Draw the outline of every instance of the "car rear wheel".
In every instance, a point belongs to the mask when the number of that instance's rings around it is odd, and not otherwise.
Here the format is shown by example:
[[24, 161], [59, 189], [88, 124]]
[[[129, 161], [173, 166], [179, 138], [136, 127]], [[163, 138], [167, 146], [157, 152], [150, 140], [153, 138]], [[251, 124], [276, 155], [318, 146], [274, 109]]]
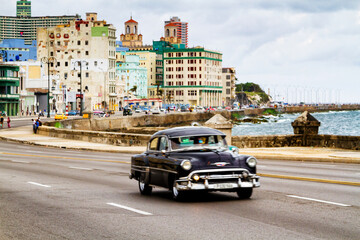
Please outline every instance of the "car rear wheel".
[[247, 199], [251, 197], [253, 190], [253, 188], [244, 188], [237, 190], [237, 194], [240, 199]]
[[152, 187], [147, 184], [142, 180], [141, 180], [137, 183], [139, 183], [139, 190], [142, 195], [151, 195], [152, 191]]
[[176, 187], [177, 184], [175, 179], [173, 182], [172, 190], [171, 188], [172, 196], [172, 198], [177, 201], [183, 201], [186, 197], [186, 192], [182, 191], [179, 191]]

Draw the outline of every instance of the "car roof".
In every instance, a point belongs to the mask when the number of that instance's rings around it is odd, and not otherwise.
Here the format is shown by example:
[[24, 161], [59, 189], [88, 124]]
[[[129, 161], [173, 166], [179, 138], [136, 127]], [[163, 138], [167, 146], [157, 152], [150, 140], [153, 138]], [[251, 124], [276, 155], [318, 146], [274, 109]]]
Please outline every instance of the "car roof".
[[224, 133], [218, 130], [212, 128], [204, 127], [186, 126], [188, 127], [177, 127], [159, 131], [152, 136], [152, 138], [153, 138], [159, 135], [165, 135], [169, 137], [169, 138], [185, 136], [191, 136], [210, 135], [217, 135], [226, 136]]

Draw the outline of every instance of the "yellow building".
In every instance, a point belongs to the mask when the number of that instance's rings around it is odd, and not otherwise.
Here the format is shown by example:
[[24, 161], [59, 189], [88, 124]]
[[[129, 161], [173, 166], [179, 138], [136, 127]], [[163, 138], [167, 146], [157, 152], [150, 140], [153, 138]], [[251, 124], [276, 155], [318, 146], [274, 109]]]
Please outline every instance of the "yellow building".
[[235, 84], [236, 78], [235, 73], [235, 68], [233, 67], [231, 68], [223, 68], [222, 71], [222, 83], [223, 87], [222, 104], [224, 106], [231, 106], [232, 103], [235, 99], [235, 88], [236, 88]]
[[138, 34], [138, 22], [132, 19], [132, 16], [131, 19], [125, 22], [125, 34], [121, 34], [120, 37], [121, 42], [122, 40], [122, 46], [125, 47], [131, 48], [134, 47], [139, 47], [143, 45], [142, 38], [142, 34]]

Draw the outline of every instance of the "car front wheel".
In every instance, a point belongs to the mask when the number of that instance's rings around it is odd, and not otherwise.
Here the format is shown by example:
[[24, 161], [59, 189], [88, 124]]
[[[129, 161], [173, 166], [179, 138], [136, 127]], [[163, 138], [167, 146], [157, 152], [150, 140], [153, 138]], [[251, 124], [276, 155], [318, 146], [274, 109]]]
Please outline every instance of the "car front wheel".
[[147, 184], [144, 182], [140, 180], [138, 183], [139, 183], [139, 190], [142, 195], [151, 195], [152, 191], [152, 187]]
[[253, 190], [253, 188], [242, 188], [238, 190], [237, 189], [237, 194], [240, 199], [247, 199], [251, 197]]

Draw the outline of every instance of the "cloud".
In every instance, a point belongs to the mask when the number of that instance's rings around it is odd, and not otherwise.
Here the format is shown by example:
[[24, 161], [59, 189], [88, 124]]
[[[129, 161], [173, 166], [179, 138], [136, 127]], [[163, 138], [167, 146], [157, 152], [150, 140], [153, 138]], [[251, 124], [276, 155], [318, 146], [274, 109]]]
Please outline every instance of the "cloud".
[[[360, 102], [358, 91], [360, 84], [358, 79], [360, 66], [360, 1], [354, 0], [247, 0], [183, 0], [179, 2], [164, 0], [111, 0], [97, 1], [81, 0], [75, 1], [63, 0], [60, 5], [57, 1], [37, 0], [32, 0], [32, 12], [34, 16], [55, 15], [70, 15], [78, 13], [85, 17], [85, 12], [98, 12], [98, 19], [103, 19], [117, 27], [117, 36], [124, 32], [124, 23], [132, 15], [135, 20], [139, 22], [139, 30], [143, 35], [144, 43], [149, 44], [163, 36], [164, 21], [173, 16], [179, 16], [181, 20], [189, 23], [189, 46], [202, 46], [209, 49], [223, 52], [223, 66], [228, 67], [232, 66], [236, 67], [237, 77], [241, 82], [252, 81], [268, 86], [292, 86], [322, 88], [342, 89], [344, 102]], [[3, 1], [0, 15], [15, 15], [16, 0]]]

